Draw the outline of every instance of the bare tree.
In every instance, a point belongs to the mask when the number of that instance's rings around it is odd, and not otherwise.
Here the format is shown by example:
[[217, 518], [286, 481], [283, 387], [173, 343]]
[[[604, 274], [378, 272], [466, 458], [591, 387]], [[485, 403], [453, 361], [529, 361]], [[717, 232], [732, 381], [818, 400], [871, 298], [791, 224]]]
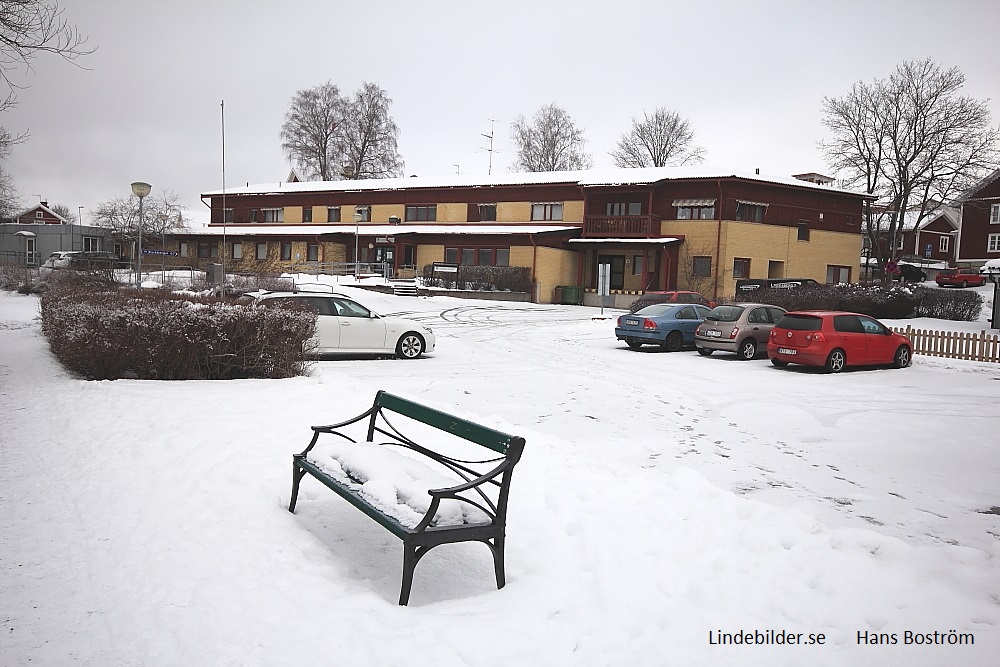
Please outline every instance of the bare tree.
[[342, 139], [346, 102], [336, 85], [329, 81], [314, 88], [298, 91], [293, 98], [280, 133], [283, 148], [290, 162], [299, 168], [303, 177], [308, 179], [333, 180], [338, 177], [343, 161], [343, 143]]
[[53, 204], [50, 208], [53, 212], [69, 221], [72, 225], [77, 223], [77, 215], [73, 213], [67, 205], [61, 204]]
[[399, 128], [389, 114], [392, 99], [375, 83], [363, 82], [361, 87], [354, 95], [348, 106], [344, 124], [343, 140], [344, 154], [344, 177], [356, 179], [401, 177], [403, 173], [403, 161], [397, 147]]
[[917, 61], [903, 61], [887, 79], [856, 83], [849, 94], [841, 98], [823, 98], [823, 122], [832, 131], [833, 139], [819, 143], [831, 168], [846, 173], [845, 182], [879, 198], [879, 204], [866, 214], [866, 231], [873, 255], [881, 265], [897, 256], [899, 240], [914, 229], [939, 206], [953, 199], [985, 173], [995, 168], [998, 155], [996, 148], [1000, 131], [990, 126], [990, 112], [986, 102], [958, 95], [966, 79], [958, 68], [944, 69], [929, 58]]
[[14, 216], [19, 210], [19, 197], [12, 176], [3, 164], [9, 156], [14, 145], [22, 141], [24, 137], [13, 137], [4, 128], [0, 127], [0, 218], [6, 218]]
[[[142, 229], [143, 235], [161, 235], [186, 228], [189, 220], [184, 217], [178, 194], [171, 191], [164, 191], [163, 193], [145, 198], [142, 209], [143, 214]], [[95, 225], [112, 229], [112, 236], [123, 239], [133, 238], [137, 235], [139, 220], [139, 199], [133, 195], [126, 198], [116, 197], [100, 203], [91, 213], [91, 218]]]
[[511, 171], [520, 172], [566, 171], [591, 168], [593, 164], [591, 156], [583, 151], [586, 143], [582, 130], [577, 128], [566, 111], [554, 103], [542, 107], [535, 113], [530, 122], [521, 115], [511, 125], [511, 136], [517, 150], [516, 162], [511, 166]]
[[[57, 0], [0, 0], [0, 78], [12, 89], [22, 87], [13, 82], [12, 71], [18, 69], [31, 70], [31, 60], [39, 53], [53, 53], [71, 62], [96, 50], [86, 46], [87, 38], [63, 17], [63, 10]], [[12, 90], [3, 106], [8, 106], [14, 102], [14, 94]]]
[[651, 116], [643, 112], [643, 120], [640, 121], [633, 117], [630, 131], [622, 135], [615, 150], [609, 152], [618, 167], [633, 168], [676, 166], [701, 163], [704, 159], [705, 148], [693, 145], [694, 133], [688, 120], [681, 117], [679, 113], [659, 106]]
[[399, 129], [389, 114], [390, 98], [377, 84], [365, 82], [351, 99], [344, 98], [335, 84], [328, 82], [315, 88], [298, 91], [293, 99], [281, 130], [282, 147], [291, 163], [298, 167], [306, 179], [333, 180], [341, 177], [352, 179], [393, 177], [402, 175], [403, 162], [397, 148]]

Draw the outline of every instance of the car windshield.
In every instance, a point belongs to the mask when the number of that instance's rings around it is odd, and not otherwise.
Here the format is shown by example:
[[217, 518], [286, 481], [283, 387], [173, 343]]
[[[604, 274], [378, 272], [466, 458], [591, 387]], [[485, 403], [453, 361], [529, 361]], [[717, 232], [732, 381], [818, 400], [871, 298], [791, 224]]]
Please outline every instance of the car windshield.
[[745, 308], [741, 306], [731, 305], [724, 305], [714, 308], [706, 317], [707, 320], [712, 320], [720, 322], [736, 322]]
[[676, 304], [664, 303], [666, 304], [655, 304], [648, 306], [636, 311], [635, 315], [650, 316], [659, 316], [664, 314], [677, 307]]
[[775, 325], [779, 328], [795, 330], [814, 331], [820, 330], [822, 326], [822, 320], [820, 317], [804, 315], [786, 315]]

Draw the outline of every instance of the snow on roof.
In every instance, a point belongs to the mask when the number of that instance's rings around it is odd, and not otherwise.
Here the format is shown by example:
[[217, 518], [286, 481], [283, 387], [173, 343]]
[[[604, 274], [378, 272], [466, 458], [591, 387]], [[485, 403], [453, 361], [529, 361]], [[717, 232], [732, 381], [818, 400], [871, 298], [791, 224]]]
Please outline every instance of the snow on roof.
[[673, 237], [658, 237], [654, 238], [588, 238], [570, 239], [568, 243], [594, 243], [635, 244], [668, 244], [680, 241], [680, 239]]
[[[476, 234], [491, 235], [514, 234], [533, 234], [581, 230], [581, 226], [561, 225], [541, 225], [519, 224], [497, 225], [457, 224], [424, 224], [414, 225], [402, 224], [396, 225], [363, 223], [358, 228], [359, 233], [371, 236], [396, 236], [412, 234]], [[340, 233], [355, 234], [355, 224], [335, 223], [333, 224], [286, 224], [264, 225], [256, 224], [219, 226], [188, 229], [176, 232], [179, 235], [221, 236], [225, 234], [263, 236], [310, 235]]]
[[206, 192], [201, 197], [228, 195], [270, 194], [316, 192], [349, 192], [391, 190], [514, 186], [550, 184], [562, 184], [584, 186], [619, 186], [646, 185], [668, 180], [735, 178], [868, 197], [863, 193], [808, 182], [789, 176], [773, 176], [700, 166], [645, 168], [616, 168], [596, 170], [512, 173], [487, 176], [475, 175], [452, 175], [437, 177], [412, 177], [408, 178], [267, 183]]

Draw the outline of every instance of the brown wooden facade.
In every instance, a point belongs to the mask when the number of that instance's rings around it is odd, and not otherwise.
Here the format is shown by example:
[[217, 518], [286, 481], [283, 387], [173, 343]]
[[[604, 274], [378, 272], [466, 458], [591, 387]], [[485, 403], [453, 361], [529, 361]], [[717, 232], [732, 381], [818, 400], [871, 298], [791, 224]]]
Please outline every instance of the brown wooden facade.
[[960, 208], [958, 251], [956, 261], [961, 266], [969, 266], [977, 268], [990, 259], [1000, 259], [1000, 170], [997, 170], [959, 198]]

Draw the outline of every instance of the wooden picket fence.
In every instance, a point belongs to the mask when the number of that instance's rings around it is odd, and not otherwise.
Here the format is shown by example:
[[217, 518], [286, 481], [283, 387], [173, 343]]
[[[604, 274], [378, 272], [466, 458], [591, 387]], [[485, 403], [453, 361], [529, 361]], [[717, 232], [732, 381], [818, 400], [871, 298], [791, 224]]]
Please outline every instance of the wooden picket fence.
[[989, 334], [984, 330], [978, 334], [963, 332], [952, 332], [917, 329], [908, 326], [904, 327], [893, 327], [893, 331], [906, 335], [913, 345], [913, 352], [917, 354], [955, 359], [1000, 363], [1000, 334]]

